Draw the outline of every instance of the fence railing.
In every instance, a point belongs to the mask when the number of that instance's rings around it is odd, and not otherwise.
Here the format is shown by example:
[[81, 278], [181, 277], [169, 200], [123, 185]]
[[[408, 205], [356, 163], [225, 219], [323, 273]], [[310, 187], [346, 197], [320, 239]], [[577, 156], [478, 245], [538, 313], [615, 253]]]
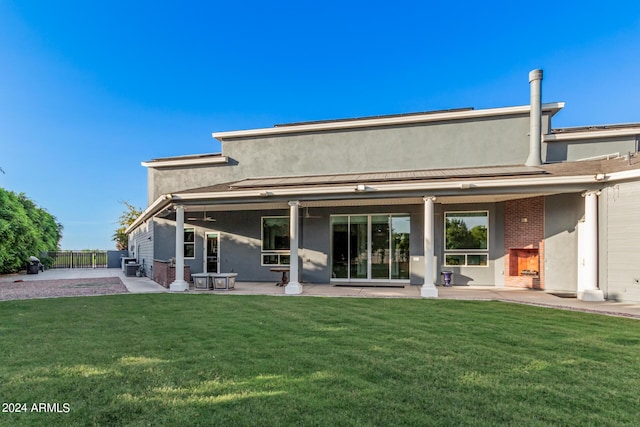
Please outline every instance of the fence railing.
[[50, 268], [108, 268], [108, 255], [107, 251], [94, 251], [90, 252], [80, 251], [58, 251], [56, 252], [46, 252], [41, 255], [45, 255], [53, 260], [53, 264]]

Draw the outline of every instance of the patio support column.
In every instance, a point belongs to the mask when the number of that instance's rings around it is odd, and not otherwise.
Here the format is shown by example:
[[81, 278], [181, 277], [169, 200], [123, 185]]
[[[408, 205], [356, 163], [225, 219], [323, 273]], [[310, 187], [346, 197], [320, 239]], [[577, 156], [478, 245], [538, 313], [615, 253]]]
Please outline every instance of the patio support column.
[[169, 290], [173, 292], [179, 292], [188, 290], [189, 285], [184, 279], [184, 208], [181, 204], [176, 207], [176, 223], [175, 227], [176, 231], [176, 236], [175, 243], [176, 241], [175, 254], [175, 280], [170, 285]]
[[434, 207], [435, 197], [424, 197], [424, 231], [424, 283], [421, 289], [421, 296], [427, 298], [438, 298], [438, 291], [434, 283], [435, 269], [434, 256], [435, 252], [434, 241]]
[[598, 287], [598, 201], [599, 191], [588, 191], [582, 194], [585, 200], [585, 217], [582, 225], [583, 229], [579, 239], [579, 253], [583, 254], [579, 262], [579, 266], [582, 270], [583, 274], [577, 288], [577, 295], [578, 299], [586, 301], [604, 301], [604, 294]]
[[302, 286], [299, 282], [299, 262], [298, 258], [299, 236], [299, 201], [289, 201], [290, 211], [290, 268], [289, 281], [285, 289], [285, 294], [292, 295], [297, 295], [302, 294]]

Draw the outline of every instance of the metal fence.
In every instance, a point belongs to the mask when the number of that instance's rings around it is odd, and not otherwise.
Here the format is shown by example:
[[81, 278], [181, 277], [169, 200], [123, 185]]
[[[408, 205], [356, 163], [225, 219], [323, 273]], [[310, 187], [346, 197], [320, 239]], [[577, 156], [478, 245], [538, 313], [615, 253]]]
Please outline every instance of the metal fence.
[[41, 254], [52, 259], [54, 264], [49, 268], [63, 268], [67, 269], [74, 268], [108, 268], [108, 255], [107, 251], [94, 251], [90, 252], [86, 251], [58, 251], [56, 252], [48, 252]]

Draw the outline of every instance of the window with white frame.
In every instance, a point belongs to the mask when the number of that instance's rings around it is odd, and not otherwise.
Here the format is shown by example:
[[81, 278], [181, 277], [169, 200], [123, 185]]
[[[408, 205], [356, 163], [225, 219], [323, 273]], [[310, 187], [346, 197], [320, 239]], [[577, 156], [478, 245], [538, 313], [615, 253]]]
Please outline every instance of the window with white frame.
[[488, 211], [465, 211], [463, 212], [445, 212], [445, 266], [488, 266], [488, 230], [489, 226], [488, 215]]
[[191, 258], [191, 259], [195, 258], [195, 228], [184, 228], [184, 258]]
[[261, 225], [262, 227], [262, 240], [261, 265], [288, 266], [290, 262], [290, 245], [289, 222], [289, 217], [285, 216], [279, 217], [262, 217]]

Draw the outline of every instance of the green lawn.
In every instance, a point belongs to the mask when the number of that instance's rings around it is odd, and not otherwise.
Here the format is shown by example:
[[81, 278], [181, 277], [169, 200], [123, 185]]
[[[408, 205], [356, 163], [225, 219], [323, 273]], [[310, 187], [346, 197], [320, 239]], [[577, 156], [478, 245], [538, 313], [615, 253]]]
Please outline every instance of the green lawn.
[[34, 403], [67, 404], [68, 413], [0, 413], [0, 426], [112, 425], [215, 425], [316, 426], [389, 425], [636, 425], [640, 419], [640, 321], [505, 303], [426, 300], [152, 294], [0, 302], [0, 392], [5, 411], [8, 403], [26, 403], [29, 411]]

